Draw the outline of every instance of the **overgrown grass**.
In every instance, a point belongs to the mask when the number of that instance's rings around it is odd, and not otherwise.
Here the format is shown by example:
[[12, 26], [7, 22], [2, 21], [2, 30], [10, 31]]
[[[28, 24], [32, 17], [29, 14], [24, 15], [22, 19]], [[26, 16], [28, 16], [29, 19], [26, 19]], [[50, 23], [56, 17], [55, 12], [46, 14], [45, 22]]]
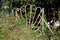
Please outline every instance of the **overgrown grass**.
[[19, 18], [18, 21], [16, 21], [14, 16], [12, 16], [9, 18], [6, 13], [6, 16], [3, 16], [1, 13], [0, 18], [0, 40], [60, 40], [60, 30], [56, 31], [57, 27], [52, 26], [51, 29], [54, 33], [54, 36], [47, 27], [44, 27], [44, 33], [42, 32], [42, 28], [39, 26], [33, 26], [38, 28], [36, 29], [38, 30], [32, 30], [31, 27], [33, 25], [29, 26], [28, 24], [26, 28], [26, 20], [24, 18], [23, 20]]

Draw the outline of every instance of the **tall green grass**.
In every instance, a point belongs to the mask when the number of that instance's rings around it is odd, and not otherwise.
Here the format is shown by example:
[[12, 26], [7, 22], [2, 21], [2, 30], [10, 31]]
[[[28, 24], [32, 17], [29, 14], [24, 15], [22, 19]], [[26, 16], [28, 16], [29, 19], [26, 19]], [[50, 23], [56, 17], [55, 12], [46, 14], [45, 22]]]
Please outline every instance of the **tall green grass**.
[[45, 26], [44, 27], [44, 33], [42, 33], [42, 27], [41, 26], [34, 26], [34, 28], [36, 27], [38, 29], [36, 30], [33, 29], [32, 31], [31, 26], [32, 26], [34, 25], [27, 25], [27, 28], [26, 25], [26, 19], [23, 19], [23, 20], [20, 18], [19, 17], [17, 21], [16, 21], [14, 16], [8, 17], [6, 13], [1, 12], [0, 15], [0, 40], [60, 40], [60, 31], [56, 31], [56, 28], [58, 27], [52, 26], [50, 28], [54, 33], [54, 35], [51, 33], [49, 29]]

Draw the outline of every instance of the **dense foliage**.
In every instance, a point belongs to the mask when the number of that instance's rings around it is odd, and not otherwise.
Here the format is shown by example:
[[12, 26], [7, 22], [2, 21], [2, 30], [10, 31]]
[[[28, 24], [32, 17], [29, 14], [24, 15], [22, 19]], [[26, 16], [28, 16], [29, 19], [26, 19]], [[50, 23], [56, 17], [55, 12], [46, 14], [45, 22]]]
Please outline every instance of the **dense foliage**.
[[[56, 27], [56, 26], [50, 26], [48, 27], [46, 26], [46, 24], [43, 25], [41, 26], [33, 26], [33, 24], [32, 25], [28, 25], [26, 26], [26, 19], [25, 18], [21, 18], [21, 14], [16, 22], [16, 19], [15, 16], [12, 15], [9, 17], [8, 12], [7, 12], [7, 9], [14, 9], [14, 8], [17, 9], [17, 8], [20, 8], [22, 5], [31, 4], [31, 5], [36, 5], [36, 8], [37, 6], [41, 6], [42, 7], [44, 5], [44, 8], [46, 6], [45, 4], [47, 4], [50, 5], [52, 7], [53, 6], [53, 7], [58, 7], [58, 11], [60, 11], [60, 6], [59, 6], [60, 4], [59, 4], [59, 0], [0, 0], [0, 40], [60, 40], [60, 26], [59, 27]], [[56, 3], [57, 6], [53, 5], [53, 3]], [[60, 20], [60, 12], [59, 12], [59, 20]], [[44, 16], [45, 20], [46, 20], [46, 17]], [[27, 14], [29, 18], [29, 14]], [[24, 9], [22, 11], [24, 11]], [[31, 13], [33, 13], [30, 11]], [[51, 32], [51, 30], [53, 31]], [[48, 9], [48, 8], [47, 8]], [[46, 10], [45, 10], [46, 11]], [[29, 13], [29, 12], [28, 12]], [[53, 32], [53, 33], [52, 33]]]

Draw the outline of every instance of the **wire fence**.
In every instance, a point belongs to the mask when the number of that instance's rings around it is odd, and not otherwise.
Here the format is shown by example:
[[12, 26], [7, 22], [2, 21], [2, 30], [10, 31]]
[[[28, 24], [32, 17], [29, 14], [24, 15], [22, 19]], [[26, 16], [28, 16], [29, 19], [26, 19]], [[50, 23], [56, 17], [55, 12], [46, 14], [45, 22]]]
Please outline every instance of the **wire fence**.
[[[57, 8], [50, 8], [50, 9], [48, 9], [44, 7], [37, 7], [35, 5], [27, 4], [27, 5], [23, 5], [21, 8], [13, 8], [13, 9], [9, 9], [7, 8], [7, 9], [5, 9], [5, 10], [3, 9], [5, 13], [11, 14], [11, 15], [16, 16], [17, 19], [19, 17], [22, 18], [22, 19], [25, 18], [26, 19], [26, 25], [28, 23], [28, 24], [34, 24], [35, 25], [35, 24], [38, 25], [41, 24], [41, 22], [43, 18], [45, 20], [49, 21], [49, 20], [51, 21], [51, 20], [54, 20], [55, 21], [56, 19], [58, 20], [58, 9]], [[4, 7], [5, 8], [6, 6]], [[50, 10], [50, 9], [52, 9]], [[42, 18], [42, 17], [44, 17]], [[49, 18], [51, 18], [49, 19]], [[48, 10], [48, 11], [47, 11]], [[44, 18], [45, 18], [45, 19]], [[28, 21], [28, 22], [27, 22]]]

